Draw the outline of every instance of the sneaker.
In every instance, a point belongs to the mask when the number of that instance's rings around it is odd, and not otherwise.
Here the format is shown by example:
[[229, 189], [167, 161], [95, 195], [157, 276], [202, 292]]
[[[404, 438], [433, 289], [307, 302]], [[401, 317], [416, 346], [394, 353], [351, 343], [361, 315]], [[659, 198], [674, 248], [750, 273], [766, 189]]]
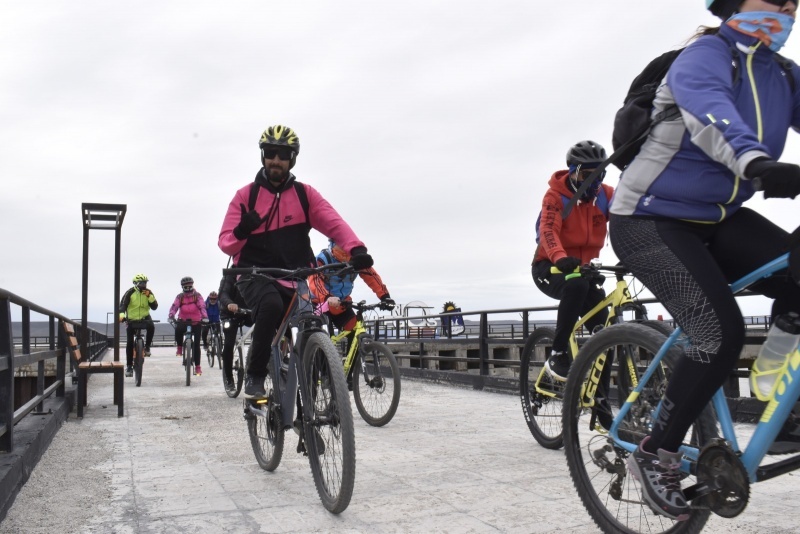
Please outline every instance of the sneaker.
[[266, 393], [264, 385], [265, 377], [258, 376], [248, 373], [245, 379], [244, 398], [249, 399], [266, 398]]
[[772, 455], [779, 454], [787, 454], [800, 452], [800, 424], [797, 417], [794, 413], [790, 413], [788, 418], [784, 423], [779, 433], [770, 447], [767, 453]]
[[149, 346], [146, 346], [144, 352], [144, 357], [150, 357], [151, 355], [151, 351]]
[[202, 370], [200, 365], [196, 365], [195, 367], [194, 374], [199, 376], [202, 375]]
[[555, 379], [561, 381], [566, 381], [571, 362], [568, 352], [564, 351], [553, 351], [545, 364], [546, 371]]
[[176, 356], [181, 357], [183, 355], [182, 350], [182, 346], [179, 346], [177, 349], [177, 351]]
[[630, 456], [627, 461], [628, 468], [634, 478], [640, 482], [644, 498], [655, 512], [678, 521], [688, 520], [690, 516], [690, 508], [682, 492], [680, 485], [681, 474], [680, 469], [682, 454], [678, 452], [674, 453], [659, 449], [657, 455], [645, 451], [641, 448], [651, 437], [647, 436]]
[[233, 378], [230, 376], [226, 376], [223, 380], [225, 390], [228, 391], [235, 391], [235, 384]]
[[132, 377], [133, 375], [133, 367], [134, 366], [130, 365], [126, 367], [125, 376], [128, 377]]

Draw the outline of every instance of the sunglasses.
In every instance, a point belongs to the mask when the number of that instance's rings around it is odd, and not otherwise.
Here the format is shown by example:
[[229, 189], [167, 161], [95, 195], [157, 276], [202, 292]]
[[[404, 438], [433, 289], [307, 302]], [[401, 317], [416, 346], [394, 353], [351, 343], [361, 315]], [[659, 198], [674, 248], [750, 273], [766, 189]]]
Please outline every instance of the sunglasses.
[[287, 161], [291, 159], [295, 152], [291, 149], [286, 147], [278, 147], [276, 148], [262, 148], [262, 155], [264, 159], [271, 160], [278, 156], [279, 159]]
[[[579, 172], [579, 177], [582, 181], [583, 180], [587, 178], [593, 173], [595, 169], [581, 169]], [[605, 169], [600, 174], [598, 178], [601, 180], [605, 177], [606, 173]]]
[[186, 285], [182, 286], [184, 290], [189, 290], [193, 289], [193, 285]]

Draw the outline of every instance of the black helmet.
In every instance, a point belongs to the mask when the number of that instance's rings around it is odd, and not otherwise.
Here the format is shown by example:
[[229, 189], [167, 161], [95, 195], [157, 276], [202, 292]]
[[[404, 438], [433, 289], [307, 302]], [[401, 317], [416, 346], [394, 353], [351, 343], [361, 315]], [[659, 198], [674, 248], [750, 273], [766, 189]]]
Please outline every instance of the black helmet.
[[737, 11], [737, 10], [744, 0], [706, 0], [706, 8], [711, 11], [711, 13], [723, 20], [726, 20]]
[[589, 140], [585, 140], [576, 144], [569, 149], [567, 153], [566, 160], [568, 166], [588, 165], [597, 166], [607, 158], [605, 149], [599, 144]]
[[299, 154], [300, 147], [299, 138], [292, 128], [280, 125], [274, 125], [265, 129], [260, 138], [259, 142], [259, 146], [261, 150], [261, 158], [263, 164], [264, 156], [264, 148], [270, 146], [278, 146], [289, 147], [294, 151], [290, 161], [290, 169], [295, 165], [297, 153]]

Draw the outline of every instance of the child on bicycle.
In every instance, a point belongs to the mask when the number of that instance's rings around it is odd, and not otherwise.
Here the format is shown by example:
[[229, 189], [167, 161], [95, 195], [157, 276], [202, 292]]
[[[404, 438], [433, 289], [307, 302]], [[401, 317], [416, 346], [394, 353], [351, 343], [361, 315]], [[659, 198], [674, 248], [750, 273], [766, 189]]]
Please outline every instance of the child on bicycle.
[[[183, 337], [187, 329], [187, 325], [184, 321], [190, 321], [192, 325], [193, 354], [195, 366], [195, 375], [201, 375], [202, 371], [200, 363], [201, 357], [200, 347], [201, 331], [200, 323], [208, 323], [208, 316], [203, 298], [193, 287], [194, 282], [192, 277], [187, 276], [181, 279], [182, 292], [177, 295], [169, 311], [168, 317], [170, 322], [175, 328], [175, 338], [177, 345], [177, 356], [183, 356]], [[176, 318], [182, 319], [180, 323]]]
[[[787, 38], [796, 14], [797, 1], [773, 0], [706, 0], [706, 6], [725, 22], [718, 28], [703, 28], [673, 62], [656, 95], [653, 114], [676, 104], [681, 117], [655, 124], [634, 160], [624, 170], [611, 207], [610, 234], [614, 252], [670, 313], [690, 341], [672, 373], [652, 431], [628, 458], [629, 471], [641, 482], [646, 500], [656, 512], [679, 521], [690, 518], [690, 507], [681, 491], [679, 466], [682, 458], [679, 448], [689, 428], [730, 374], [740, 357], [745, 339], [745, 320], [728, 285], [785, 252], [789, 234], [758, 213], [741, 205], [754, 195], [753, 178], [761, 181], [765, 198], [793, 198], [800, 193], [800, 165], [777, 162], [783, 151], [788, 128], [800, 129], [800, 90], [800, 76], [795, 62], [787, 77], [774, 56]], [[773, 298], [772, 316], [800, 311], [800, 288], [784, 270], [749, 287], [752, 291]], [[800, 427], [790, 418], [775, 441], [800, 446]], [[731, 50], [736, 54], [740, 79], [733, 88]]]
[[252, 326], [253, 322], [251, 316], [236, 313], [245, 308], [245, 302], [236, 289], [236, 275], [226, 275], [221, 281], [219, 291], [219, 302], [221, 306], [220, 314], [221, 318], [227, 326], [223, 328], [222, 366], [225, 389], [230, 391], [235, 389], [233, 373], [233, 356], [238, 330], [241, 325]]
[[[154, 335], [154, 326], [149, 310], [157, 310], [158, 303], [153, 293], [147, 287], [148, 277], [142, 273], [133, 276], [133, 287], [127, 290], [119, 303], [119, 321], [123, 322], [126, 318], [130, 321], [148, 321], [146, 328], [146, 336], [144, 356], [149, 357], [152, 342]], [[125, 374], [128, 378], [133, 376], [133, 360], [134, 330], [129, 324], [126, 330], [127, 337], [126, 350], [126, 370]]]
[[[560, 301], [558, 309], [552, 352], [545, 365], [550, 375], [557, 380], [565, 382], [573, 357], [569, 350], [569, 339], [576, 322], [605, 298], [604, 289], [573, 272], [599, 255], [607, 234], [608, 206], [613, 193], [613, 187], [602, 183], [602, 175], [586, 191], [572, 208], [567, 217], [563, 218], [564, 207], [577, 192], [586, 177], [607, 158], [603, 146], [585, 139], [568, 149], [566, 160], [568, 169], [556, 171], [550, 178], [536, 229], [538, 245], [532, 265], [532, 276], [537, 287], [546, 295]], [[605, 308], [585, 323], [590, 331], [606, 322], [609, 312]], [[553, 272], [554, 265], [558, 272]]]
[[208, 324], [204, 324], [202, 328], [202, 339], [204, 348], [207, 355], [209, 351], [208, 336], [209, 331], [216, 325], [218, 329], [220, 322], [220, 309], [218, 301], [218, 295], [216, 291], [212, 291], [205, 301], [205, 304], [209, 322]]
[[[320, 305], [325, 314], [340, 331], [354, 329], [356, 322], [356, 315], [348, 304], [352, 301], [351, 296], [354, 282], [357, 276], [361, 277], [380, 300], [382, 310], [390, 310], [394, 308], [396, 302], [390, 297], [388, 289], [375, 269], [371, 267], [366, 269], [343, 276], [319, 274], [312, 275], [308, 280], [309, 288], [313, 296], [313, 302]], [[323, 249], [316, 257], [317, 265], [321, 266], [333, 263], [350, 261], [350, 256], [331, 239], [327, 248]]]

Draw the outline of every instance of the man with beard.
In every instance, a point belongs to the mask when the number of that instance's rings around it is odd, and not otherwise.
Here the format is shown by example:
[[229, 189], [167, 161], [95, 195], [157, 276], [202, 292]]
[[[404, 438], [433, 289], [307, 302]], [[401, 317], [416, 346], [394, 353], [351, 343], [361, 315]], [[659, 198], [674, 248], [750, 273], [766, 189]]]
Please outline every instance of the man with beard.
[[[267, 127], [259, 140], [262, 167], [253, 181], [237, 191], [230, 203], [219, 236], [219, 248], [232, 257], [235, 267], [266, 267], [292, 269], [315, 266], [314, 257], [309, 238], [311, 227], [341, 245], [352, 256], [351, 263], [356, 270], [370, 268], [374, 263], [364, 244], [331, 205], [311, 186], [298, 182], [290, 170], [294, 167], [300, 147], [298, 135], [290, 128], [280, 125]], [[237, 288], [254, 315], [255, 324], [252, 339], [252, 355], [247, 367], [244, 396], [249, 399], [262, 398], [266, 395], [264, 386], [270, 354], [270, 345], [293, 294], [292, 284], [288, 282], [274, 282], [258, 276], [244, 275], [237, 282]]]

